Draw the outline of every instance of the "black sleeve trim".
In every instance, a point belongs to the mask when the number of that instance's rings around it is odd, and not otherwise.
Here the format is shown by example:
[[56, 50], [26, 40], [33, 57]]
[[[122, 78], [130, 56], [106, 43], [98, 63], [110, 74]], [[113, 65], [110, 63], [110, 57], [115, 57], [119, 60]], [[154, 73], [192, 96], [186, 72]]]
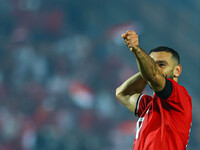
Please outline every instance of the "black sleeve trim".
[[155, 92], [157, 96], [161, 98], [166, 99], [170, 97], [173, 91], [173, 86], [171, 81], [167, 79], [166, 78], [166, 82], [165, 86], [163, 90], [159, 92]]
[[135, 116], [139, 115], [138, 114], [137, 109], [138, 111], [138, 105], [140, 104], [138, 104], [141, 98], [141, 96], [144, 94], [140, 94], [140, 95], [137, 100], [136, 105], [135, 112]]

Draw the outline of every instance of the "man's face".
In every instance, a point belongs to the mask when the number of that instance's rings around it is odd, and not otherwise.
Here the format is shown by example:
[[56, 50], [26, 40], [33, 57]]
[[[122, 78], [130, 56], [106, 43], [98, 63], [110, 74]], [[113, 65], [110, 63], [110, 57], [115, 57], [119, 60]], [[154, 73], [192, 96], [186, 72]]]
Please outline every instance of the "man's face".
[[150, 57], [152, 57], [158, 66], [158, 67], [160, 71], [163, 76], [171, 79], [174, 79], [174, 69], [176, 65], [171, 53], [165, 52], [152, 52], [150, 55]]

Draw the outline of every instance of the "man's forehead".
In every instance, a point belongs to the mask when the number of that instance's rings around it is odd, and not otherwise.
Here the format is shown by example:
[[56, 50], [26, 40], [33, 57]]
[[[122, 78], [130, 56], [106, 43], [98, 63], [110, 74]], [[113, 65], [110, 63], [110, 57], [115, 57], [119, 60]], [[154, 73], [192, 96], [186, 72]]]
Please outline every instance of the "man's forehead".
[[171, 61], [172, 55], [171, 53], [163, 51], [164, 52], [153, 52], [150, 54], [150, 58], [151, 56], [154, 60], [155, 61], [167, 61], [167, 62]]

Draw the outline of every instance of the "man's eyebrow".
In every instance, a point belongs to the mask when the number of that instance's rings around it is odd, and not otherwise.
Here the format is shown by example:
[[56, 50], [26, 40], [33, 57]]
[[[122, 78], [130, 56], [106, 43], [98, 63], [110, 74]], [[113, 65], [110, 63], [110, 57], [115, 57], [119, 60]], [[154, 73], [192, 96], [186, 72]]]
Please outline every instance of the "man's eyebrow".
[[157, 60], [159, 61], [155, 61], [155, 63], [161, 63], [168, 64], [167, 61], [161, 60]]

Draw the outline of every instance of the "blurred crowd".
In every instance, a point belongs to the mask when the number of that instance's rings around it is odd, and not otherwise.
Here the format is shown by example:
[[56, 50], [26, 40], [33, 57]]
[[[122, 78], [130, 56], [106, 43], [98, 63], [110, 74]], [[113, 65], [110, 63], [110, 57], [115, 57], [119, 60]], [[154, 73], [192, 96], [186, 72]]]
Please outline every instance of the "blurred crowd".
[[[130, 30], [135, 30], [140, 35], [145, 37], [144, 31], [145, 25], [148, 21], [138, 20], [142, 16], [137, 14], [126, 17], [124, 11], [135, 6], [127, 5], [131, 2], [130, 0], [120, 1], [96, 1], [88, 0], [84, 1], [56, 0], [0, 0], [0, 149], [3, 150], [113, 150], [131, 150], [134, 137], [136, 119], [115, 97], [115, 88], [129, 77], [138, 71], [134, 57], [124, 45], [120, 36], [123, 31]], [[198, 106], [200, 106], [197, 94], [198, 90], [197, 85], [199, 70], [194, 70], [194, 78], [191, 80], [191, 73], [185, 72], [182, 81], [184, 84], [188, 84], [189, 91], [192, 93], [194, 110], [192, 133], [189, 143], [189, 149], [195, 150], [199, 147], [200, 123]], [[194, 54], [190, 54], [191, 61], [184, 61], [186, 65], [185, 70], [198, 62], [197, 52], [198, 43], [194, 44], [192, 42]], [[155, 45], [157, 39], [154, 37], [150, 38], [147, 33], [147, 43], [144, 47]], [[152, 6], [148, 4], [137, 3], [142, 8], [147, 10]], [[185, 59], [189, 54], [186, 50], [180, 53]], [[177, 44], [173, 43], [177, 48], [182, 47], [177, 38]], [[155, 3], [155, 7], [163, 6], [163, 3]], [[163, 28], [161, 27], [156, 34], [162, 33]], [[163, 41], [171, 35], [167, 34], [165, 38], [162, 37]], [[143, 19], [146, 20], [147, 14], [143, 15]], [[146, 92], [151, 94], [151, 92], [147, 87]], [[181, 36], [177, 31], [176, 38]], [[138, 11], [137, 7], [133, 12]], [[193, 34], [188, 37], [191, 38]]]

